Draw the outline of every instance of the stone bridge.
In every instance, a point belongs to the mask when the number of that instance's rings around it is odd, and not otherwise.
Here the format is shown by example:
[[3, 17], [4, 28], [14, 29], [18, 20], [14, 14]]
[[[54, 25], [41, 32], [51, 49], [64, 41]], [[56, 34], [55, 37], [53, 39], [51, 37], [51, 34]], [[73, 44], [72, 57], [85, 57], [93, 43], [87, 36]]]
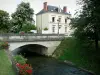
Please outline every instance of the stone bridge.
[[61, 40], [63, 40], [65, 36], [63, 35], [34, 35], [30, 34], [26, 35], [20, 35], [16, 34], [18, 35], [12, 34], [13, 35], [9, 34], [11, 35], [6, 35], [2, 34], [4, 35], [0, 35], [0, 40], [8, 41], [9, 43], [9, 50], [13, 52], [17, 52], [16, 51], [20, 53], [21, 53], [22, 48], [24, 53], [26, 50], [27, 52], [27, 50], [31, 52], [35, 52], [40, 54], [49, 56], [52, 55], [52, 54], [60, 43], [61, 43]]

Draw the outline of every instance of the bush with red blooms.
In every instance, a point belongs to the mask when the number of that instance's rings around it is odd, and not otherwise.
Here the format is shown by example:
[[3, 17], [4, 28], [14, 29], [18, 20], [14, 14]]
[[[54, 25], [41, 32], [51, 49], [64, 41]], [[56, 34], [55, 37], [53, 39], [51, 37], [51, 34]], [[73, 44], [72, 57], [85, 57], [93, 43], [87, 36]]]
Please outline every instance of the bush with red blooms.
[[25, 33], [26, 32], [22, 31], [18, 33], [21, 35], [24, 35]]
[[27, 64], [23, 64], [17, 63], [16, 66], [18, 67], [20, 75], [32, 75], [32, 69], [31, 65]]
[[3, 49], [8, 49], [9, 45], [8, 42], [1, 41], [0, 44], [0, 48]]
[[14, 60], [19, 71], [19, 74], [22, 75], [32, 75], [32, 70], [33, 72], [32, 67], [32, 66], [28, 64], [26, 64], [27, 59], [25, 58], [21, 55], [16, 55], [15, 57], [14, 55]]

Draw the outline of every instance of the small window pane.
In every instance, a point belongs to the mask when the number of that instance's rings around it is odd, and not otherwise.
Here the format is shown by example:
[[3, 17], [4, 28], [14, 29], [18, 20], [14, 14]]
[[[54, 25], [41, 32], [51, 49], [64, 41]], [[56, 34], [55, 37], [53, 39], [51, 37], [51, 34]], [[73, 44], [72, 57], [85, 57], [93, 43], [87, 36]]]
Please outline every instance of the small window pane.
[[65, 27], [65, 32], [67, 32], [67, 27]]
[[65, 23], [67, 23], [67, 19], [65, 19]]
[[55, 22], [55, 17], [52, 17], [52, 22]]
[[59, 18], [59, 22], [61, 22], [61, 18]]
[[52, 27], [52, 31], [55, 32], [55, 27]]

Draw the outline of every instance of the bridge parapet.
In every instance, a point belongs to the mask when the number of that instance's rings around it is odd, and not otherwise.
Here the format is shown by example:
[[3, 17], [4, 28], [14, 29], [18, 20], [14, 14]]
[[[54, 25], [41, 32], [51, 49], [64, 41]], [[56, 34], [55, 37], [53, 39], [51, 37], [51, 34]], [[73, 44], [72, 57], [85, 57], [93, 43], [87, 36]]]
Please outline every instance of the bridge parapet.
[[31, 42], [29, 41], [57, 41], [62, 40], [66, 37], [65, 36], [64, 34], [58, 34], [60, 35], [56, 34], [22, 34], [24, 35], [18, 34], [14, 34], [8, 33], [6, 34], [0, 34], [0, 40], [2, 40], [10, 42], [16, 42], [27, 41]]

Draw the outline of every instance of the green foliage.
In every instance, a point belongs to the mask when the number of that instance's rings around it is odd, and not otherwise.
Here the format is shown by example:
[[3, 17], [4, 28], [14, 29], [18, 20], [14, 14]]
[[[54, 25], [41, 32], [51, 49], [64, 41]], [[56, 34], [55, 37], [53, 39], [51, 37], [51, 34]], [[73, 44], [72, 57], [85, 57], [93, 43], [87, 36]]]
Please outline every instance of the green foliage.
[[[61, 43], [57, 48], [54, 54], [58, 59], [64, 61], [65, 60], [73, 62], [75, 64], [77, 65], [75, 66], [81, 67], [88, 70], [93, 72], [97, 75], [100, 75], [100, 70], [99, 72], [100, 68], [100, 63], [99, 65], [100, 61], [100, 51], [96, 51], [95, 48], [94, 41], [82, 41], [78, 39], [72, 38], [66, 38], [66, 39], [61, 42]], [[100, 48], [100, 44], [99, 42], [99, 46]]]
[[48, 30], [47, 26], [45, 29], [44, 27], [44, 30]]
[[25, 31], [26, 33], [30, 31], [31, 30], [36, 30], [36, 26], [30, 23], [26, 23], [22, 26], [21, 31]]
[[9, 60], [9, 59], [5, 51], [6, 50], [0, 50], [0, 75], [17, 75], [15, 74], [10, 61]]
[[99, 11], [100, 7], [100, 1], [98, 0], [81, 0], [81, 4], [83, 4], [82, 9], [82, 10], [78, 12], [81, 14], [77, 15], [73, 20], [72, 18], [71, 25], [73, 29], [75, 29], [74, 35], [78, 38], [81, 39], [90, 39], [95, 40], [96, 49], [98, 49], [98, 40], [100, 37], [99, 38], [100, 34], [99, 31], [100, 33], [100, 20], [99, 22], [100, 18], [100, 9]]
[[6, 11], [0, 10], [0, 33], [8, 32], [9, 30], [9, 15]]
[[27, 59], [26, 59], [21, 55], [18, 55], [14, 56], [14, 59], [17, 67], [19, 71], [19, 74], [22, 75], [32, 75], [32, 66], [28, 64], [26, 64]]
[[14, 57], [14, 58], [17, 63], [24, 64], [26, 63], [27, 59], [26, 59], [21, 55], [17, 55], [15, 56]]
[[11, 15], [12, 17], [11, 24], [12, 22], [12, 30], [10, 31], [15, 32], [20, 32], [24, 24], [25, 26], [25, 22], [27, 25], [27, 23], [31, 23], [32, 24], [34, 20], [33, 19], [34, 11], [31, 7], [30, 9], [30, 4], [29, 3], [21, 2], [23, 3], [19, 4], [16, 10], [16, 12], [15, 12]]
[[9, 45], [8, 46], [8, 42], [0, 41], [0, 49], [8, 49]]

